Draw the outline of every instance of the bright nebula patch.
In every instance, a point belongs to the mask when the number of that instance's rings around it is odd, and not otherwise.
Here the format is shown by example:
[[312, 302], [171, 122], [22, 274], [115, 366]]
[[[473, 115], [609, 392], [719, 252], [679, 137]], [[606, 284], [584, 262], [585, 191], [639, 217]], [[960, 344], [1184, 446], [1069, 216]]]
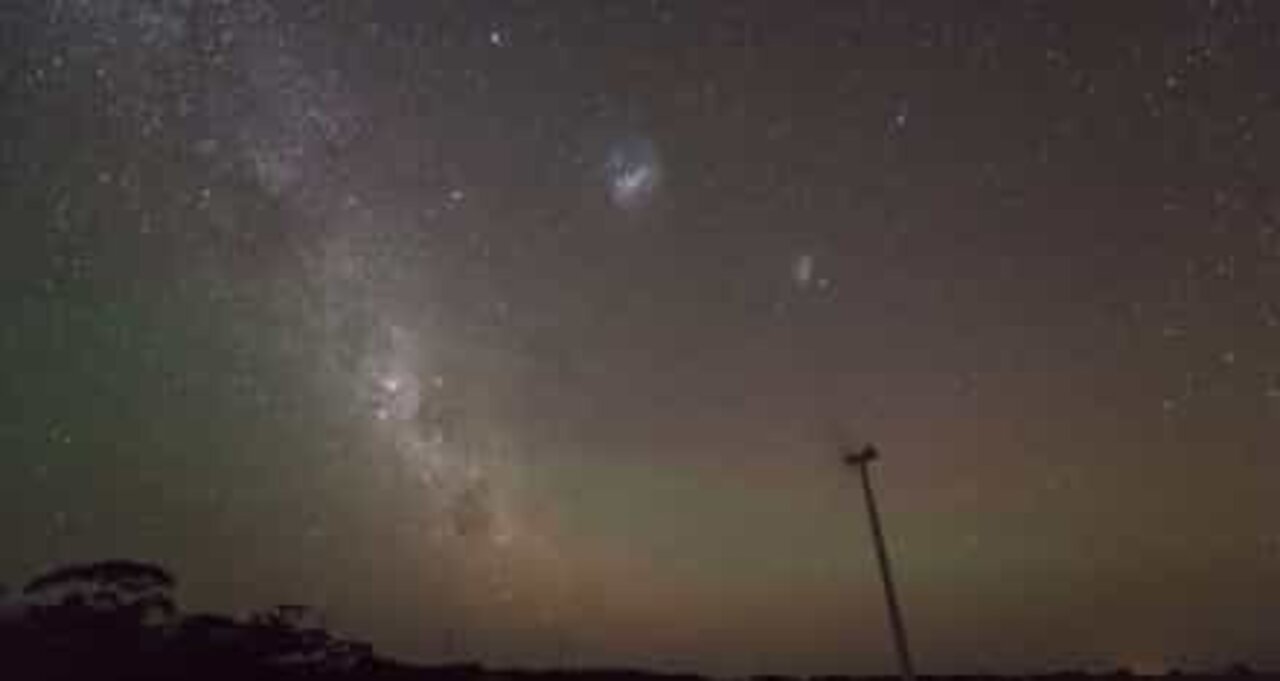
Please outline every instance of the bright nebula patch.
[[652, 142], [643, 138], [633, 138], [622, 141], [611, 148], [605, 163], [605, 172], [611, 202], [620, 209], [631, 210], [647, 205], [653, 198], [661, 184], [662, 175], [660, 161], [656, 148]]

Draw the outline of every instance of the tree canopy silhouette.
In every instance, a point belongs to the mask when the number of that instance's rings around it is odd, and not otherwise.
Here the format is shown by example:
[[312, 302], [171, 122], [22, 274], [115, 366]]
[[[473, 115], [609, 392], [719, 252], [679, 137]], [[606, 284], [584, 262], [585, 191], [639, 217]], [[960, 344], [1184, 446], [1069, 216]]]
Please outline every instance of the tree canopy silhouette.
[[152, 564], [127, 560], [108, 560], [84, 564], [75, 564], [54, 569], [32, 579], [23, 589], [23, 595], [33, 602], [37, 612], [47, 617], [65, 615], [114, 617], [138, 624], [157, 624], [173, 616], [176, 610], [172, 592], [176, 582], [171, 573], [163, 568]]
[[370, 645], [340, 639], [323, 628], [319, 613], [303, 605], [281, 605], [241, 618], [199, 613], [181, 615], [173, 595], [177, 580], [167, 569], [150, 563], [125, 560], [111, 560], [57, 567], [39, 575], [23, 586], [20, 597], [1, 610], [14, 615], [0, 620], [0, 678], [6, 667], [24, 672], [13, 678], [36, 679], [110, 678], [114, 679], [191, 678], [243, 679], [330, 676], [368, 667], [374, 657]]

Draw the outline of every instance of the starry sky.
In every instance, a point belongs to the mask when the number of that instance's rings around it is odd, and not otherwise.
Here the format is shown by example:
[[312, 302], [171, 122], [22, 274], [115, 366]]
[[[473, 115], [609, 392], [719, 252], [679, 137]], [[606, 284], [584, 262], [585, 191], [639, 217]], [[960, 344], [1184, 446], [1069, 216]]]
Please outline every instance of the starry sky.
[[0, 8], [0, 225], [0, 581], [12, 586], [51, 564], [116, 556], [158, 561], [176, 570], [185, 608], [240, 612], [286, 601], [316, 605], [333, 628], [412, 661], [471, 659], [510, 665], [624, 665], [714, 673], [878, 673], [894, 667], [858, 480], [838, 462], [839, 446], [877, 443], [876, 484], [918, 666], [926, 672], [1280, 664], [1273, 636], [1280, 600], [1280, 246], [1280, 4], [1267, 2], [643, 2], [20, 0]]

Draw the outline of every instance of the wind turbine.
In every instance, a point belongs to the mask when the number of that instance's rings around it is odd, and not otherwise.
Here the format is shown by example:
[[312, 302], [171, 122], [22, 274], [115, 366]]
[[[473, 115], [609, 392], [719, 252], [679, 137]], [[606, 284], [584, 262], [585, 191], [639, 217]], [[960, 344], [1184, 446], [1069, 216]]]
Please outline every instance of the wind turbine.
[[873, 446], [867, 445], [857, 452], [847, 449], [842, 450], [842, 459], [845, 464], [858, 470], [861, 480], [871, 531], [884, 591], [891, 631], [893, 637], [901, 675], [904, 681], [915, 681], [915, 674], [910, 653], [905, 626], [892, 579], [889, 558], [885, 543], [883, 531], [872, 488], [869, 464], [879, 458], [879, 453]]

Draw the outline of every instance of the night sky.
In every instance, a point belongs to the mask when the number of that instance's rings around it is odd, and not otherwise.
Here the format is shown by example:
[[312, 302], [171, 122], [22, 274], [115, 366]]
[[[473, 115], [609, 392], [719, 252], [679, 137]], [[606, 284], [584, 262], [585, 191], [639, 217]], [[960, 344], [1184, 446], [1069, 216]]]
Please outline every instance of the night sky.
[[0, 581], [13, 586], [50, 565], [114, 556], [156, 561], [175, 569], [184, 608], [239, 612], [289, 601], [318, 606], [331, 627], [413, 661], [471, 658], [502, 665], [624, 665], [721, 673], [891, 672], [892, 650], [857, 477], [838, 460], [839, 446], [877, 443], [876, 483], [918, 665], [926, 672], [1280, 664], [1280, 191], [1280, 2], [266, 2], [262, 0], [22, 0], [0, 10]]

